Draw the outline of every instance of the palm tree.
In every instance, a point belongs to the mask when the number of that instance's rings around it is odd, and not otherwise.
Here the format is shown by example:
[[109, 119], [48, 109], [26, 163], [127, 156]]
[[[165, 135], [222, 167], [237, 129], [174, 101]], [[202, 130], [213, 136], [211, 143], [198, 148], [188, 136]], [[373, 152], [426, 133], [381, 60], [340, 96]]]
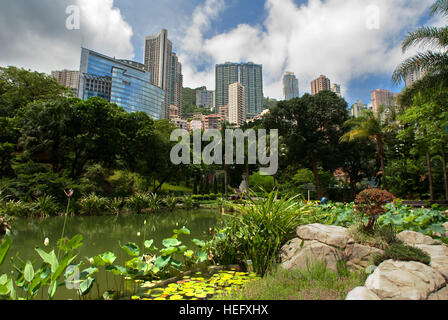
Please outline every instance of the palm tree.
[[367, 138], [376, 142], [378, 150], [378, 155], [381, 165], [383, 185], [386, 176], [384, 150], [385, 128], [382, 118], [384, 107], [380, 107], [377, 113], [372, 110], [364, 110], [359, 117], [350, 119], [343, 126], [350, 128], [350, 131], [343, 135], [340, 140], [349, 142], [355, 140], [359, 140]]
[[[402, 43], [402, 50], [404, 54], [409, 49], [417, 45], [421, 47], [426, 46], [436, 50], [428, 50], [425, 52], [421, 52], [414, 56], [406, 60], [397, 67], [393, 74], [392, 80], [397, 85], [408, 76], [416, 72], [426, 72], [429, 76], [437, 78], [437, 80], [448, 80], [448, 54], [447, 50], [448, 44], [448, 26], [443, 27], [422, 27], [413, 32], [409, 33]], [[438, 0], [430, 7], [430, 12], [432, 16], [439, 14], [444, 17], [448, 17], [448, 0]]]

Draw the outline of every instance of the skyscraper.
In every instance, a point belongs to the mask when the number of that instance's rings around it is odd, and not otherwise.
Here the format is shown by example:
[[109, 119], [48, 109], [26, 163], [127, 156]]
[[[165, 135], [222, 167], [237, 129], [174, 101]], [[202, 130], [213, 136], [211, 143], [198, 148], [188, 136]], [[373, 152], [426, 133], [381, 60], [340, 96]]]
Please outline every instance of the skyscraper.
[[196, 93], [196, 105], [197, 107], [201, 107], [201, 106], [208, 109], [213, 109], [215, 106], [215, 93], [216, 92], [205, 89], [201, 89], [203, 90], [197, 90]]
[[365, 110], [367, 110], [367, 105], [362, 102], [362, 100], [357, 100], [350, 108], [350, 114], [351, 116], [356, 118], [360, 116], [362, 111]]
[[240, 64], [240, 82], [246, 89], [246, 97], [247, 101], [246, 105], [247, 111], [247, 117], [253, 117], [259, 114], [263, 111], [263, 84], [262, 69], [262, 65], [256, 64], [249, 62]]
[[388, 107], [392, 106], [396, 103], [396, 99], [398, 95], [389, 91], [389, 90], [378, 89], [371, 92], [371, 97], [373, 110], [377, 115], [378, 113], [380, 105], [381, 106]]
[[170, 105], [175, 105], [179, 110], [179, 114], [183, 113], [182, 112], [182, 105], [183, 83], [182, 66], [178, 59], [177, 55], [174, 53], [172, 53], [171, 62], [171, 74], [170, 79], [171, 83], [170, 88], [170, 102], [169, 100]]
[[82, 48], [81, 55], [79, 88], [78, 97], [81, 99], [86, 100], [92, 97], [99, 97], [123, 107], [128, 112], [142, 111], [146, 113], [151, 117], [156, 120], [160, 119], [161, 111], [165, 101], [165, 92], [160, 88], [151, 84], [151, 74], [146, 70], [144, 65], [137, 62], [126, 60], [118, 60], [84, 48]]
[[229, 85], [239, 81], [239, 64], [235, 63], [227, 62], [224, 64], [220, 64], [216, 65], [215, 78], [216, 78], [215, 85], [215, 107], [217, 108], [228, 105], [229, 101]]
[[71, 88], [75, 96], [78, 96], [79, 82], [79, 75], [80, 75], [79, 71], [63, 70], [61, 71], [52, 71], [51, 74], [57, 80], [59, 84], [68, 88]]
[[238, 82], [244, 86], [246, 90], [246, 114], [249, 118], [259, 114], [263, 111], [263, 86], [262, 65], [255, 64], [252, 62], [238, 64], [238, 63], [225, 62], [227, 63], [216, 65], [216, 70], [215, 105], [216, 109], [229, 104], [229, 85]]
[[171, 96], [172, 53], [172, 42], [168, 38], [168, 32], [166, 29], [162, 29], [158, 34], [145, 37], [144, 56], [144, 64], [146, 68], [151, 74], [151, 83], [165, 90], [166, 94], [166, 100], [161, 113], [161, 118], [164, 119], [169, 118], [169, 108]]
[[282, 79], [283, 87], [283, 94], [284, 100], [288, 100], [299, 97], [299, 82], [293, 72], [286, 72]]
[[341, 90], [341, 86], [338, 84], [333, 83], [331, 86], [331, 91], [335, 93], [341, 98], [342, 98]]
[[405, 87], [409, 87], [410, 86], [415, 82], [419, 80], [426, 74], [426, 70], [424, 69], [422, 70], [418, 70], [411, 73], [406, 76], [404, 80], [405, 83]]
[[312, 95], [316, 95], [317, 94], [321, 91], [330, 91], [331, 89], [331, 84], [330, 79], [323, 75], [320, 76], [320, 77], [316, 79], [311, 82], [311, 91]]
[[228, 90], [229, 92], [229, 123], [233, 124], [239, 127], [245, 123], [247, 116], [247, 94], [246, 87], [237, 82], [230, 85]]

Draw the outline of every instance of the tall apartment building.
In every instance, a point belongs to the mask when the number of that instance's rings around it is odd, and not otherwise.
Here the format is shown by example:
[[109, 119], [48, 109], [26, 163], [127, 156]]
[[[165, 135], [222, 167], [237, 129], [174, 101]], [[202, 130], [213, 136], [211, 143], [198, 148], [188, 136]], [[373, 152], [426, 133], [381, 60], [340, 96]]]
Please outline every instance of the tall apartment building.
[[333, 83], [331, 86], [331, 91], [337, 94], [338, 96], [338, 97], [342, 98], [341, 88], [342, 87], [338, 84]]
[[65, 70], [57, 71], [52, 71], [51, 74], [57, 81], [60, 85], [72, 89], [74, 96], [78, 96], [79, 82], [79, 75], [80, 75], [79, 71], [74, 71], [63, 69]]
[[241, 84], [246, 88], [246, 112], [247, 116], [252, 117], [262, 112], [263, 110], [263, 86], [262, 65], [254, 64], [253, 62], [243, 63], [235, 63], [227, 62], [224, 64], [220, 64], [216, 65], [216, 75], [215, 98], [215, 107], [218, 108], [229, 104], [229, 85], [239, 82]]
[[382, 106], [389, 107], [395, 105], [398, 94], [393, 93], [388, 90], [378, 89], [371, 92], [371, 99], [373, 111], [377, 114], [378, 114], [379, 107]]
[[163, 120], [169, 118], [169, 108], [171, 95], [172, 53], [172, 42], [168, 38], [168, 32], [166, 29], [162, 29], [158, 34], [145, 37], [144, 54], [144, 64], [146, 68], [151, 74], [151, 84], [162, 88], [166, 93], [165, 103], [160, 116]]
[[124, 60], [118, 60], [90, 50], [82, 48], [81, 54], [79, 90], [78, 95], [80, 99], [86, 100], [92, 97], [99, 97], [123, 107], [128, 112], [142, 111], [146, 113], [151, 117], [156, 120], [160, 119], [161, 112], [165, 102], [165, 92], [157, 86], [151, 84], [150, 80], [151, 76], [143, 64], [134, 61]]
[[239, 64], [235, 63], [227, 62], [224, 64], [220, 64], [216, 65], [215, 70], [215, 107], [218, 108], [229, 104], [229, 85], [239, 81]]
[[350, 114], [351, 116], [356, 118], [360, 116], [361, 112], [368, 109], [367, 105], [362, 102], [362, 100], [357, 100], [350, 108]]
[[229, 122], [239, 127], [239, 126], [243, 125], [246, 121], [247, 115], [247, 98], [246, 87], [237, 82], [229, 85]]
[[196, 105], [197, 107], [201, 107], [201, 106], [207, 109], [213, 109], [215, 106], [215, 93], [216, 92], [205, 89], [201, 90], [197, 90], [196, 93]]
[[331, 81], [326, 76], [322, 75], [320, 77], [316, 79], [311, 82], [311, 94], [314, 95], [315, 95], [322, 91], [330, 91], [331, 89]]
[[246, 109], [247, 117], [253, 117], [259, 114], [263, 111], [263, 84], [262, 69], [262, 65], [256, 64], [252, 62], [247, 62], [249, 63], [240, 64], [240, 82], [246, 89], [246, 100], [247, 98]]
[[221, 117], [223, 121], [229, 121], [229, 107], [228, 105], [226, 106], [219, 107], [218, 112]]
[[409, 87], [410, 86], [415, 82], [419, 80], [426, 74], [426, 70], [418, 70], [408, 75], [407, 75], [404, 80], [405, 84], [405, 87]]
[[283, 94], [284, 100], [291, 100], [291, 99], [299, 97], [299, 81], [296, 77], [293, 72], [286, 72], [282, 79], [283, 89]]
[[171, 70], [170, 83], [171, 81], [170, 90], [170, 105], [174, 105], [178, 107], [180, 115], [182, 112], [183, 90], [183, 84], [182, 65], [179, 61], [178, 57], [177, 57], [176, 53], [172, 53], [171, 60]]

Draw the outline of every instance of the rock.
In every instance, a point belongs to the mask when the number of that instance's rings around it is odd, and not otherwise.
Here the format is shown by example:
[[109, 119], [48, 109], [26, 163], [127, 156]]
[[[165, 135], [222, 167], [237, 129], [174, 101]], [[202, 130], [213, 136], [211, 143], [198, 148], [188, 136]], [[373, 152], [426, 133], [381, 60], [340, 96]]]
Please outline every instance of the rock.
[[347, 265], [354, 268], [359, 270], [364, 269], [370, 264], [370, 257], [374, 254], [380, 255], [385, 252], [377, 248], [367, 246], [356, 243], [352, 245], [348, 245], [345, 251], [346, 256], [348, 256], [348, 261]]
[[314, 240], [331, 246], [338, 247], [344, 249], [347, 245], [348, 242], [353, 242], [347, 229], [342, 227], [337, 226], [333, 226], [318, 224], [310, 224], [312, 225], [299, 226], [297, 229], [297, 234], [300, 239], [305, 240]]
[[419, 248], [426, 252], [430, 255], [431, 259], [430, 266], [438, 271], [448, 280], [448, 247], [444, 245], [426, 245], [422, 244], [420, 245], [415, 245], [415, 247]]
[[306, 269], [308, 264], [318, 261], [319, 262], [323, 262], [329, 269], [333, 270], [337, 270], [337, 266], [338, 254], [337, 249], [325, 244], [318, 241], [305, 241], [302, 248], [298, 251], [289, 259], [283, 262], [281, 266], [286, 270], [301, 269]]
[[397, 238], [401, 241], [408, 245], [416, 245], [420, 244], [431, 245], [435, 245], [440, 244], [440, 242], [435, 240], [428, 236], [426, 236], [421, 233], [416, 232], [412, 231], [403, 231], [397, 235]]
[[370, 290], [365, 287], [358, 287], [349, 292], [345, 300], [379, 300], [381, 299]]
[[448, 287], [444, 287], [444, 288], [432, 294], [428, 297], [428, 300], [448, 300]]
[[293, 238], [290, 242], [283, 246], [280, 252], [280, 256], [283, 262], [284, 261], [291, 259], [301, 248], [303, 242], [305, 242], [298, 238]]
[[388, 300], [426, 300], [431, 294], [436, 292], [446, 285], [446, 281], [442, 275], [437, 271], [430, 267], [421, 263], [415, 262], [407, 262], [388, 260], [378, 266], [374, 273], [368, 277], [365, 287], [370, 290], [381, 299]]
[[446, 230], [445, 237], [447, 237], [448, 239], [448, 222], [444, 223], [443, 225]]

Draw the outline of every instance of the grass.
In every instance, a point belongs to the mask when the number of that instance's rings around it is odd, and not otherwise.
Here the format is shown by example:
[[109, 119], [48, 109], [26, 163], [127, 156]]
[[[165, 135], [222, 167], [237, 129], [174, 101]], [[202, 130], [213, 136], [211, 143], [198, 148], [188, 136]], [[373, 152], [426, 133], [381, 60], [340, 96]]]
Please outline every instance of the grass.
[[260, 280], [247, 283], [242, 289], [219, 295], [214, 298], [214, 300], [344, 300], [349, 292], [356, 287], [364, 285], [366, 278], [366, 274], [353, 272], [345, 273], [340, 273], [327, 269], [324, 263], [315, 263], [308, 266], [307, 270], [292, 270], [288, 271], [278, 268], [274, 271], [267, 274]]
[[378, 255], [373, 256], [373, 263], [378, 266], [382, 262], [390, 259], [400, 261], [416, 261], [428, 265], [431, 263], [431, 259], [429, 255], [421, 249], [406, 245], [402, 243], [394, 243], [385, 249], [384, 254]]

